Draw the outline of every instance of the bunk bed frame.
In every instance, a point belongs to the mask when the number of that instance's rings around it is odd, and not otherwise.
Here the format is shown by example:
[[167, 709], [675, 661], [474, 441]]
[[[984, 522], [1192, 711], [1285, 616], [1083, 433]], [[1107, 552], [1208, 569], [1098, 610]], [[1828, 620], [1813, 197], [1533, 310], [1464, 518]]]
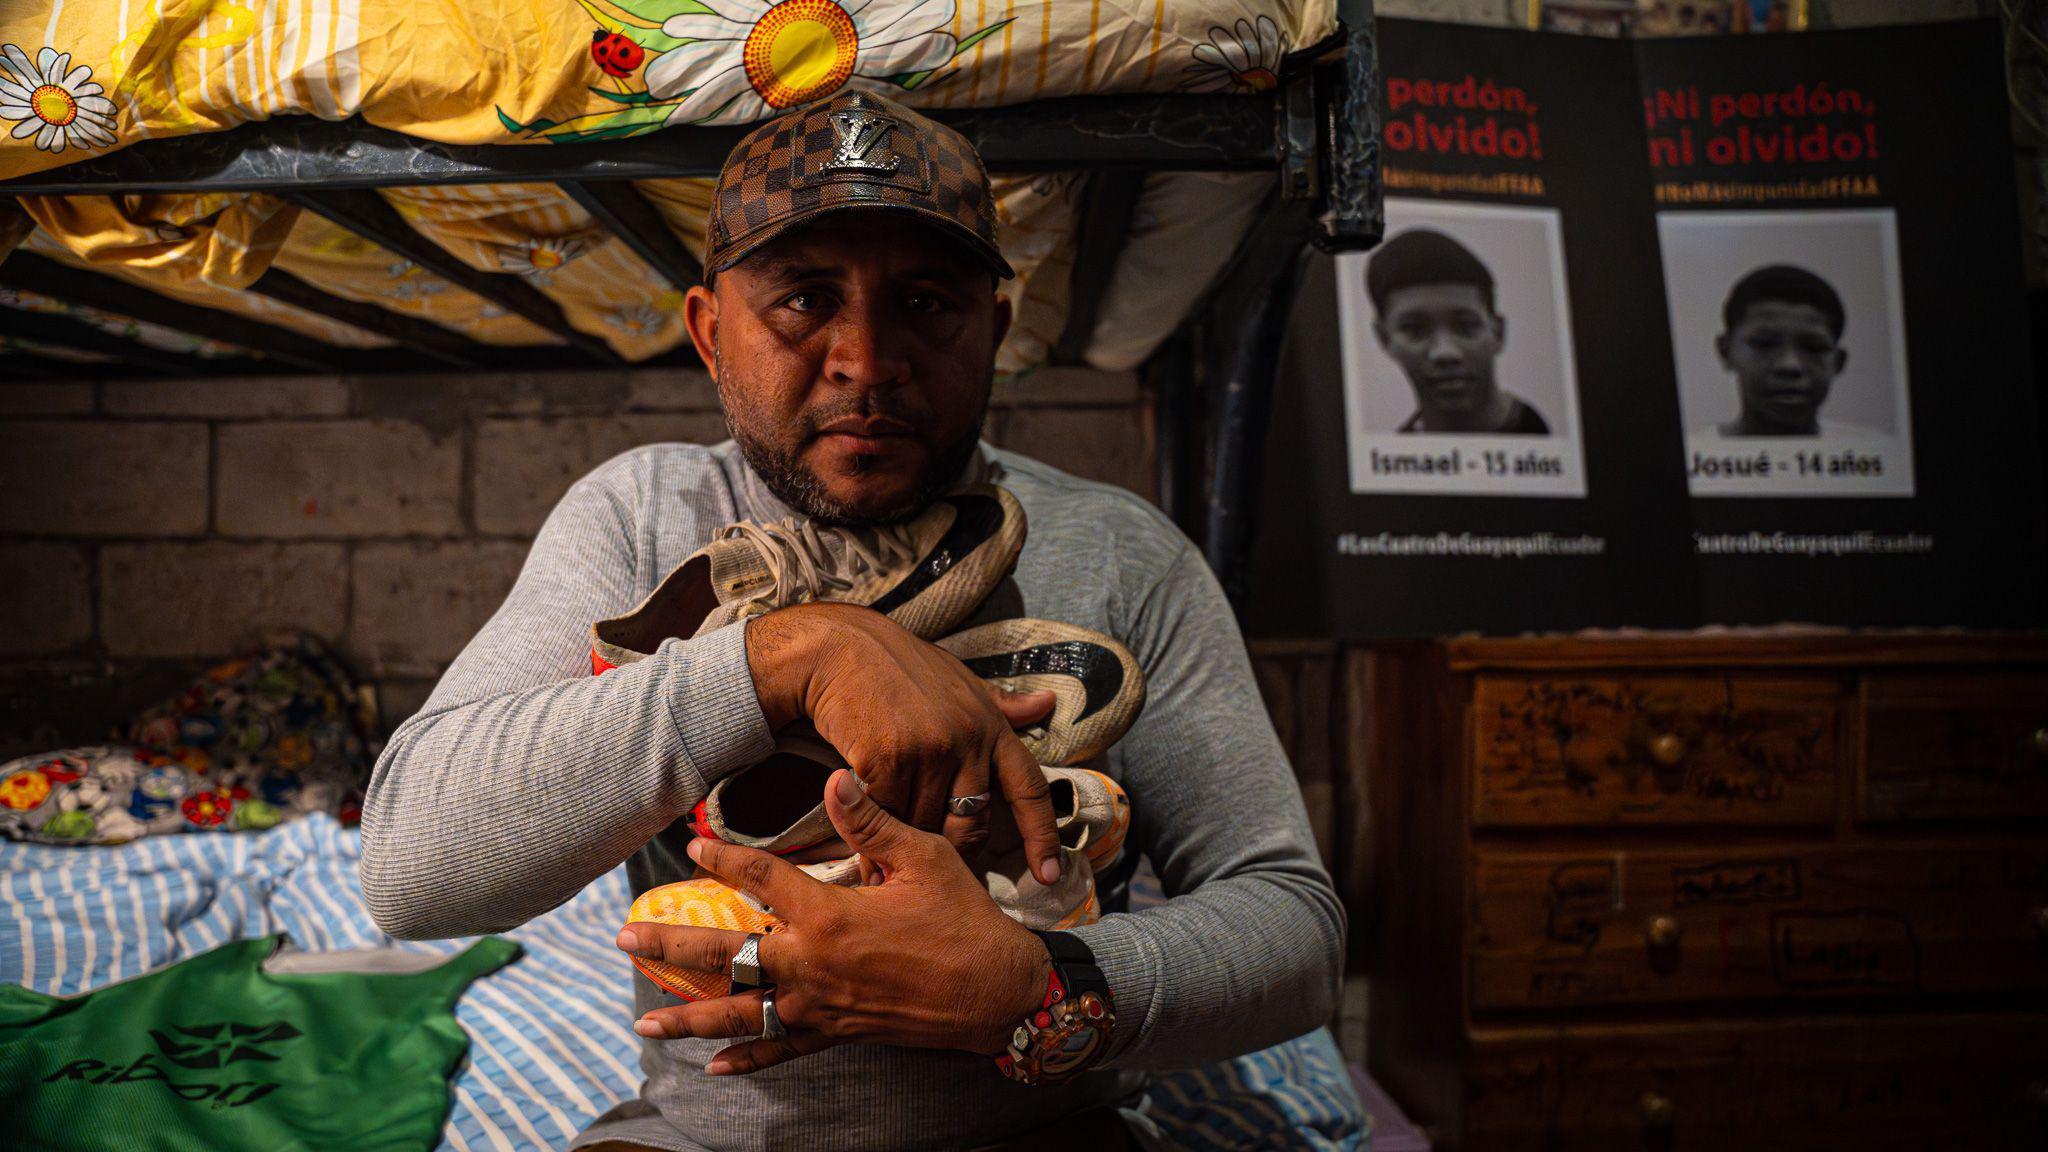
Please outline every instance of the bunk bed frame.
[[[1275, 90], [1254, 95], [1146, 95], [1071, 97], [996, 108], [933, 112], [972, 141], [992, 172], [1086, 171], [1067, 322], [1050, 355], [1053, 364], [1079, 362], [1147, 174], [1154, 171], [1271, 171], [1277, 188], [1210, 291], [1145, 368], [1153, 385], [1159, 503], [1201, 545], [1234, 602], [1244, 594], [1263, 447], [1288, 319], [1309, 250], [1357, 251], [1376, 244], [1382, 231], [1378, 75], [1371, 0], [1340, 0], [1338, 33], [1290, 58]], [[0, 333], [112, 357], [126, 374], [199, 376], [288, 368], [306, 373], [418, 371], [422, 359], [453, 369], [589, 367], [622, 363], [602, 341], [570, 326], [558, 305], [515, 275], [476, 270], [416, 231], [373, 189], [438, 184], [555, 183], [679, 290], [700, 282], [702, 268], [631, 181], [716, 175], [727, 153], [750, 128], [679, 128], [597, 144], [453, 146], [424, 141], [360, 122], [291, 117], [254, 122], [223, 132], [142, 142], [121, 151], [0, 183], [0, 209], [16, 196], [262, 191], [281, 196], [548, 330], [564, 342], [562, 349], [496, 348], [424, 320], [330, 294], [277, 268], [265, 272], [249, 290], [391, 339], [391, 349], [346, 349], [258, 320], [173, 300], [127, 283], [19, 250], [0, 263], [0, 284], [251, 349], [262, 359], [237, 363], [152, 349], [66, 317], [0, 309]], [[0, 374], [47, 378], [80, 373], [73, 363], [21, 354], [0, 359]], [[687, 347], [652, 363], [696, 363]]]

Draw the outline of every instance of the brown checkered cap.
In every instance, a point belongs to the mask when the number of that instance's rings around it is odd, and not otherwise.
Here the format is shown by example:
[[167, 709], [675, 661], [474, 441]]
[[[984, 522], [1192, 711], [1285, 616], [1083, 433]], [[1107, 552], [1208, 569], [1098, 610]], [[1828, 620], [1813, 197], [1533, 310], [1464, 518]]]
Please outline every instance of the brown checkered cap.
[[1004, 279], [1015, 275], [996, 243], [994, 200], [982, 161], [972, 145], [956, 131], [886, 98], [857, 90], [761, 124], [732, 151], [721, 170], [708, 223], [705, 266], [708, 279], [789, 230], [832, 213], [856, 209], [889, 209], [925, 218], [966, 243]]

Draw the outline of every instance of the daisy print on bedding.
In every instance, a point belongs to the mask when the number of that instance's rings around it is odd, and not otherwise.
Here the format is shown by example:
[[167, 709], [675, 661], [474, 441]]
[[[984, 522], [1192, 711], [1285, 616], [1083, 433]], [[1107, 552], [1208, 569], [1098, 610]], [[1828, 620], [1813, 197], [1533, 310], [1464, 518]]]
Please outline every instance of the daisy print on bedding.
[[1277, 87], [1281, 61], [1287, 49], [1287, 39], [1270, 16], [1260, 15], [1255, 22], [1240, 18], [1232, 29], [1212, 26], [1209, 40], [1193, 47], [1194, 63], [1183, 70], [1191, 76], [1181, 87], [1191, 92], [1228, 92], [1243, 94], [1269, 91]]
[[949, 31], [956, 15], [956, 0], [716, 0], [715, 10], [675, 15], [662, 24], [664, 34], [689, 42], [667, 51], [646, 67], [647, 91], [658, 100], [688, 94], [670, 113], [670, 123], [746, 123], [832, 95], [854, 77], [882, 80], [936, 69], [955, 57], [960, 44]]
[[447, 282], [408, 260], [401, 260], [392, 264], [387, 271], [394, 283], [387, 290], [392, 299], [412, 301], [443, 292], [448, 288]]
[[587, 243], [579, 238], [533, 238], [523, 244], [500, 251], [500, 264], [505, 270], [531, 279], [538, 283], [545, 285], [555, 271], [582, 255], [588, 247]]
[[33, 136], [36, 147], [56, 154], [74, 146], [90, 149], [110, 147], [114, 142], [115, 106], [100, 84], [91, 80], [92, 70], [83, 64], [71, 67], [71, 55], [44, 46], [33, 61], [20, 46], [9, 44], [0, 47], [0, 119], [16, 122], [9, 135], [16, 140]]
[[521, 121], [498, 108], [499, 123], [514, 137], [564, 143], [619, 139], [679, 124], [742, 124], [769, 118], [782, 111], [830, 97], [849, 85], [903, 92], [922, 89], [956, 76], [961, 56], [1011, 23], [1007, 17], [956, 38], [952, 30], [961, 13], [957, 0], [575, 0], [597, 22], [591, 68], [601, 82], [588, 90], [609, 107], [560, 121], [544, 118]]
[[652, 304], [640, 303], [623, 306], [604, 315], [607, 322], [633, 336], [645, 336], [660, 330], [667, 321], [667, 316]]

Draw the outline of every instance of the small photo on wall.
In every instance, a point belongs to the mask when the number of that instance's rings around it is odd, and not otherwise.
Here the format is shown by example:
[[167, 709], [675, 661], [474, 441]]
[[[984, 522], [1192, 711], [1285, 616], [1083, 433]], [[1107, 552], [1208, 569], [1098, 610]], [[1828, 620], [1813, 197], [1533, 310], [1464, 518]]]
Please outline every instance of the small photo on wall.
[[1341, 255], [1336, 262], [1350, 488], [1354, 492], [1577, 498], [1586, 494], [1575, 371], [1559, 217], [1554, 209], [1388, 198], [1386, 239], [1371, 252]]
[[1804, 30], [1808, 23], [1808, 0], [1528, 0], [1527, 25], [1533, 29], [1604, 36], [1669, 37]]
[[1661, 214], [1659, 229], [1686, 446], [1688, 486], [1694, 496], [1765, 497], [1911, 497], [1914, 493], [1911, 423], [1895, 215], [1890, 209]]

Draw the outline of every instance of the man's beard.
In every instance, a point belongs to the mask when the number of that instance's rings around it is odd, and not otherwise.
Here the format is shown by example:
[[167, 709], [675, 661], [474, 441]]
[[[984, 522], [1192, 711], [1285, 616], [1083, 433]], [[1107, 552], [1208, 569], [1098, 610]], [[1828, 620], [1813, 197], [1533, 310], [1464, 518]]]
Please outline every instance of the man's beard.
[[982, 403], [966, 433], [955, 442], [934, 446], [916, 482], [900, 501], [878, 508], [862, 508], [834, 498], [817, 472], [803, 462], [801, 454], [822, 426], [843, 418], [881, 416], [903, 420], [919, 428], [930, 422], [895, 402], [893, 392], [876, 393], [804, 412], [798, 419], [805, 425], [787, 445], [774, 443], [755, 434], [740, 414], [744, 406], [734, 399], [743, 393], [722, 354], [714, 353], [714, 365], [726, 426], [746, 461], [776, 497], [798, 514], [819, 522], [859, 527], [903, 521], [919, 513], [957, 480], [977, 448], [993, 375], [992, 363], [982, 388]]

